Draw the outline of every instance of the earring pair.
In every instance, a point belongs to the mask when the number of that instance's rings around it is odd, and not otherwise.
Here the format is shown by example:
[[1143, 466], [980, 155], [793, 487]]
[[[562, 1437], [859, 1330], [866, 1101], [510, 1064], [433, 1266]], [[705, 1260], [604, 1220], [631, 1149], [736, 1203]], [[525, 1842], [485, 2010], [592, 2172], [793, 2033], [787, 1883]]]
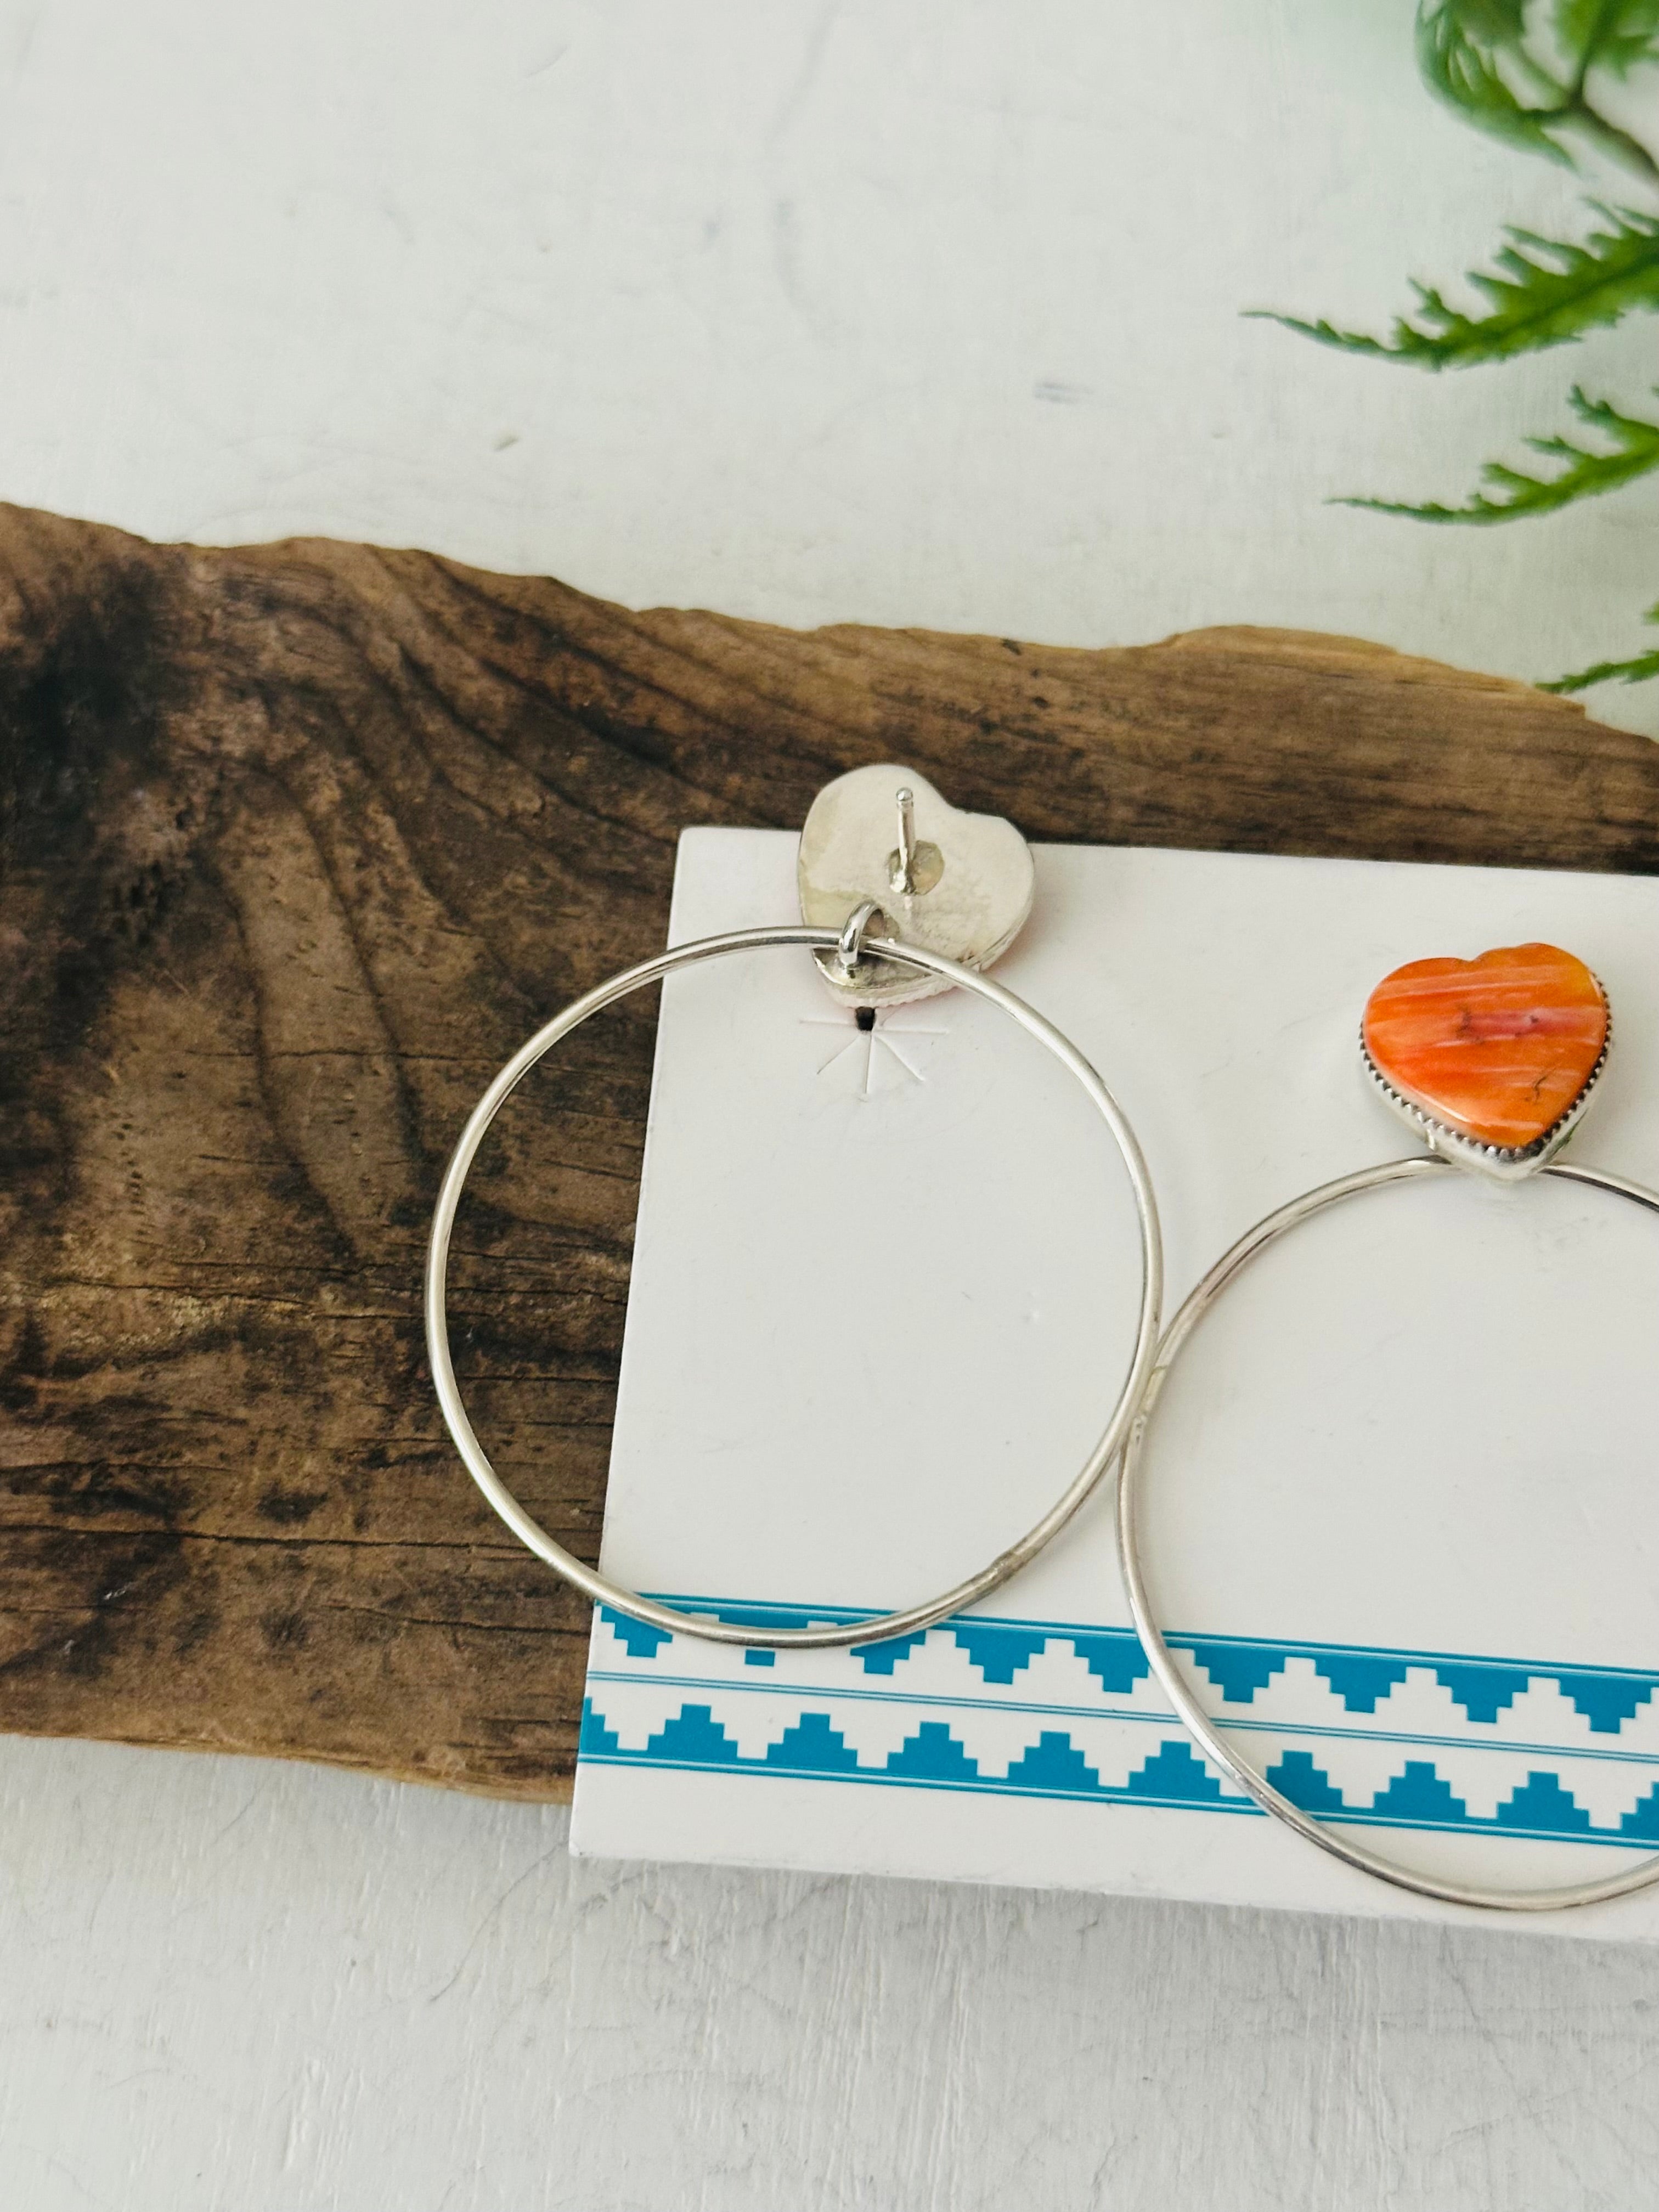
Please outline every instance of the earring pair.
[[[427, 1339], [441, 1406], [461, 1457], [492, 1506], [526, 1546], [589, 1598], [662, 1631], [764, 1650], [873, 1644], [920, 1631], [984, 1599], [1038, 1554], [1124, 1455], [1117, 1529], [1134, 1626], [1176, 1711], [1206, 1754], [1276, 1817], [1361, 1870], [1452, 1902], [1535, 1910], [1617, 1895], [1659, 1878], [1659, 1856], [1605, 1881], [1553, 1891], [1493, 1892], [1417, 1875], [1336, 1836], [1253, 1771], [1204, 1711], [1170, 1651], [1148, 1599], [1144, 1566], [1147, 1443], [1165, 1381], [1204, 1316], [1255, 1258], [1298, 1224], [1362, 1193], [1462, 1169], [1510, 1182], [1545, 1173], [1608, 1190], [1654, 1211], [1659, 1200], [1636, 1185], [1555, 1158], [1583, 1115], [1606, 1064], [1612, 1028], [1604, 990], [1574, 957], [1544, 946], [1411, 964], [1377, 986], [1362, 1021], [1361, 1061], [1382, 1097], [1424, 1139], [1421, 1151], [1320, 1187], [1260, 1222], [1209, 1270], [1159, 1342], [1163, 1263], [1157, 1204], [1140, 1147], [1113, 1094], [1073, 1042], [983, 971], [1012, 944], [1032, 909], [1036, 879], [1030, 851], [1007, 823], [958, 812], [912, 771], [880, 766], [853, 772], [818, 795], [803, 827], [798, 873], [801, 921], [684, 944], [598, 985], [533, 1036], [495, 1079], [468, 1121], [441, 1188], [427, 1268]], [[829, 993], [866, 1026], [882, 1008], [956, 987], [987, 1000], [1067, 1068], [1100, 1115], [1128, 1176], [1138, 1218], [1140, 1299], [1123, 1380], [1087, 1460], [1041, 1521], [980, 1571], [938, 1595], [872, 1620], [763, 1630], [669, 1607], [614, 1583], [564, 1551], [521, 1505], [493, 1468], [469, 1421], [450, 1359], [444, 1298], [449, 1242], [467, 1174], [495, 1115], [533, 1066], [580, 1023], [626, 995], [681, 969], [730, 955], [783, 947], [810, 950]]]

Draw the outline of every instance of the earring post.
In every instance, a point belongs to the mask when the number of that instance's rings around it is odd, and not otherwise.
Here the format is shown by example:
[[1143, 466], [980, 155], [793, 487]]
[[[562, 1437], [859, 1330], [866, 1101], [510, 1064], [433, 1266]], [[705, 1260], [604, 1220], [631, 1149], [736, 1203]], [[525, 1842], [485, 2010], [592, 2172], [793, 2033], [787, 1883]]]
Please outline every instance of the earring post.
[[893, 888], [903, 896], [915, 895], [917, 848], [915, 824], [915, 802], [913, 790], [906, 787], [899, 789], [896, 795], [899, 824], [896, 866], [894, 872]]

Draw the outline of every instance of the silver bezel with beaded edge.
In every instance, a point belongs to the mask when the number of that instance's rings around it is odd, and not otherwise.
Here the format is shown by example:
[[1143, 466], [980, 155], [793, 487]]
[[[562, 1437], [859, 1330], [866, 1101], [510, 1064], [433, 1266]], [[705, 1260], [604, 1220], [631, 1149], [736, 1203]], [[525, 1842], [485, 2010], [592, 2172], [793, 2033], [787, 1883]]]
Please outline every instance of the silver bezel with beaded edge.
[[1595, 979], [1607, 1013], [1607, 1028], [1601, 1054], [1574, 1101], [1549, 1128], [1526, 1147], [1506, 1148], [1486, 1144], [1455, 1129], [1405, 1097], [1378, 1069], [1366, 1046], [1362, 1022], [1359, 1038], [1361, 1060], [1367, 1074], [1389, 1106], [1412, 1126], [1435, 1152], [1462, 1168], [1499, 1182], [1518, 1182], [1537, 1172], [1558, 1154], [1582, 1120], [1606, 1067], [1612, 1048], [1613, 1026], [1611, 1003], [1599, 976]]

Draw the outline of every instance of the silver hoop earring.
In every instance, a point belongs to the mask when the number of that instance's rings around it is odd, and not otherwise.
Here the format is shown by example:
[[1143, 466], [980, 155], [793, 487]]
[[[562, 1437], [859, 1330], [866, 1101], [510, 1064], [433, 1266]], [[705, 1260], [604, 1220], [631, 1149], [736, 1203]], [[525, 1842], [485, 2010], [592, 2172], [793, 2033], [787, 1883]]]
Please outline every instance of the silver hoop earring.
[[[1012, 941], [1030, 912], [1036, 880], [1030, 849], [1009, 823], [954, 810], [922, 778], [902, 769], [876, 765], [843, 775], [818, 795], [803, 827], [799, 870], [802, 922], [735, 932], [684, 944], [601, 981], [531, 1036], [489, 1085], [465, 1124], [439, 1188], [425, 1274], [425, 1326], [429, 1363], [443, 1419], [465, 1465], [491, 1506], [523, 1544], [586, 1596], [656, 1628], [726, 1644], [775, 1650], [865, 1644], [921, 1630], [991, 1594], [1029, 1563], [1071, 1519], [1117, 1458], [1158, 1352], [1164, 1264], [1156, 1199], [1139, 1142], [1115, 1097], [1079, 1049], [1030, 1006], [981, 972]], [[1138, 1323], [1125, 1379], [1091, 1452], [1052, 1507], [1029, 1531], [978, 1572], [928, 1600], [871, 1620], [766, 1631], [674, 1609], [615, 1583], [566, 1552], [522, 1506], [494, 1469], [468, 1419], [451, 1359], [445, 1304], [450, 1237], [469, 1170], [496, 1115], [528, 1073], [580, 1023], [627, 995], [682, 969], [738, 953], [778, 948], [810, 951], [830, 991], [867, 1027], [880, 1007], [958, 988], [993, 1004], [1071, 1073], [1103, 1121], [1128, 1176], [1138, 1220], [1141, 1285]]]
[[1497, 1889], [1437, 1879], [1392, 1863], [1322, 1825], [1249, 1765], [1199, 1702], [1153, 1615], [1146, 1584], [1143, 1528], [1147, 1443], [1159, 1397], [1177, 1360], [1205, 1316], [1249, 1265], [1291, 1230], [1346, 1200], [1383, 1188], [1465, 1170], [1510, 1182], [1541, 1174], [1597, 1189], [1659, 1214], [1659, 1194], [1612, 1173], [1559, 1162], [1555, 1157], [1582, 1117], [1607, 1062], [1611, 1039], [1610, 1012], [1602, 986], [1583, 963], [1553, 946], [1534, 945], [1491, 951], [1473, 961], [1436, 959], [1413, 963], [1383, 979], [1368, 1002], [1359, 1039], [1364, 1067], [1388, 1103], [1425, 1139], [1425, 1151], [1357, 1171], [1306, 1193], [1264, 1218], [1222, 1255], [1188, 1297], [1168, 1328], [1125, 1451], [1118, 1497], [1118, 1552], [1132, 1616], [1152, 1668], [1201, 1751], [1266, 1810], [1346, 1865], [1421, 1895], [1464, 1905], [1521, 1911], [1547, 1911], [1612, 1899], [1659, 1882], [1659, 1853], [1604, 1880], [1540, 1888]]

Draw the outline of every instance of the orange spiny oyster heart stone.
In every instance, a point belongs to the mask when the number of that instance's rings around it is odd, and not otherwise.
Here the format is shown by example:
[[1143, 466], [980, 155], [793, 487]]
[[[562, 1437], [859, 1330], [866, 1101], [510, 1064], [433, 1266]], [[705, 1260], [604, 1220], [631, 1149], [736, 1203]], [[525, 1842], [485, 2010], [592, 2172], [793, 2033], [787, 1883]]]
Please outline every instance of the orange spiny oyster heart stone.
[[1598, 1067], [1608, 1035], [1608, 1006], [1600, 983], [1584, 963], [1558, 947], [1538, 943], [1488, 951], [1471, 961], [1446, 957], [1421, 960], [1397, 969], [1376, 987], [1366, 1005], [1362, 1032], [1366, 1052], [1384, 1080], [1419, 1109], [1470, 1139], [1506, 1150], [1522, 1150], [1538, 1141], [1572, 1108]]

